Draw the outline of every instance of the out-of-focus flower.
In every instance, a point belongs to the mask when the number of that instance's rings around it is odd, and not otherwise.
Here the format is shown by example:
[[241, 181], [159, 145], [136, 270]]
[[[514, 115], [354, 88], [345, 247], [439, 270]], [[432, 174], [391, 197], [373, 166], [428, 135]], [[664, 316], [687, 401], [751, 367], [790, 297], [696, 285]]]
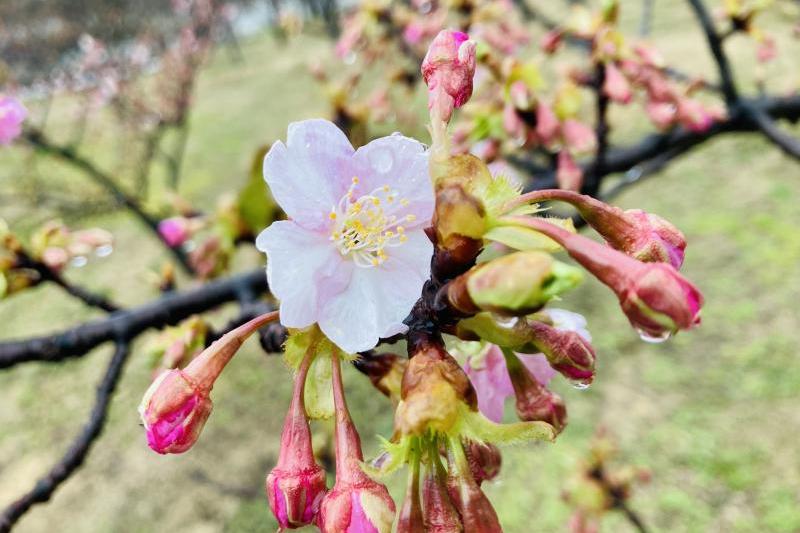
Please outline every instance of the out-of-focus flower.
[[0, 145], [7, 145], [14, 141], [21, 133], [21, 126], [27, 115], [27, 110], [16, 98], [5, 95], [0, 95]]
[[562, 149], [558, 155], [558, 159], [556, 177], [559, 188], [564, 190], [573, 191], [580, 191], [583, 183], [583, 172], [567, 149]]
[[628, 81], [616, 65], [612, 62], [608, 62], [605, 66], [605, 78], [603, 86], [603, 92], [612, 100], [621, 104], [628, 104], [632, 99], [632, 92]]
[[353, 149], [346, 137], [334, 124], [323, 120], [310, 120], [289, 125], [287, 144], [275, 143], [264, 160], [264, 176], [276, 200], [292, 220], [275, 222], [260, 234], [255, 244], [268, 255], [267, 272], [271, 290], [280, 300], [281, 321], [286, 327], [303, 328], [317, 322], [321, 330], [344, 351], [352, 353], [373, 348], [379, 339], [405, 331], [403, 321], [418, 297], [423, 284], [428, 278], [433, 247], [423, 230], [430, 223], [434, 205], [434, 194], [428, 173], [427, 154], [422, 144], [410, 138], [394, 135], [375, 140], [357, 150]]

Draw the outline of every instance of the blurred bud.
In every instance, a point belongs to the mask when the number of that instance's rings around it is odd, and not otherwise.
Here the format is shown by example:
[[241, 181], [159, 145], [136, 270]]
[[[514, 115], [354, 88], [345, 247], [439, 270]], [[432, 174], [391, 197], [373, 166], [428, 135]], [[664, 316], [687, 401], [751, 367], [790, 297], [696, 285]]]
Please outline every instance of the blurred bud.
[[502, 457], [499, 449], [494, 445], [490, 443], [481, 443], [473, 441], [469, 441], [465, 446], [464, 450], [470, 469], [470, 471], [477, 484], [481, 485], [483, 481], [491, 481], [499, 474], [502, 462]]
[[315, 461], [313, 452], [310, 428], [304, 405], [305, 382], [313, 353], [307, 353], [296, 374], [292, 401], [286, 416], [281, 439], [279, 459], [275, 467], [268, 475], [266, 481], [266, 490], [271, 509], [281, 528], [293, 529], [313, 523], [323, 497], [327, 489], [325, 472]]
[[559, 189], [578, 192], [581, 188], [583, 183], [583, 170], [577, 164], [567, 149], [562, 149], [558, 155], [556, 179]]
[[664, 68], [666, 66], [666, 62], [660, 52], [652, 46], [640, 43], [633, 47], [634, 52], [646, 66], [652, 67], [658, 69]]
[[567, 424], [567, 413], [566, 408], [560, 396], [550, 391], [532, 376], [516, 355], [509, 353], [506, 357], [507, 366], [516, 399], [516, 409], [519, 419], [525, 421], [542, 421], [551, 424], [559, 434]]
[[559, 129], [559, 122], [557, 117], [550, 106], [547, 105], [540, 100], [537, 104], [536, 109], [536, 134], [542, 144], [548, 145], [556, 139]]
[[403, 376], [408, 364], [408, 359], [391, 353], [386, 353], [367, 356], [363, 355], [354, 362], [354, 366], [368, 377], [375, 388], [395, 402], [400, 401], [400, 393]]
[[580, 153], [589, 151], [594, 149], [596, 145], [596, 139], [594, 131], [587, 125], [575, 119], [567, 119], [562, 124], [562, 133], [565, 146], [572, 152]]
[[510, 100], [504, 104], [502, 117], [503, 128], [508, 135], [513, 139], [519, 141], [524, 141], [526, 130], [525, 124], [519, 115], [515, 106]]
[[677, 119], [683, 126], [691, 131], [702, 133], [706, 131], [713, 125], [714, 119], [712, 115], [699, 101], [685, 97], [678, 100], [677, 105]]
[[554, 29], [547, 32], [542, 38], [540, 42], [540, 47], [546, 54], [553, 54], [558, 48], [563, 40], [564, 32], [560, 29]]
[[21, 134], [22, 128], [22, 124], [27, 115], [27, 110], [16, 98], [9, 96], [0, 94], [0, 145], [9, 145]]
[[160, 236], [169, 247], [176, 247], [182, 245], [191, 236], [188, 219], [184, 217], [172, 217], [160, 221], [158, 225], [158, 231]]
[[430, 344], [421, 347], [412, 355], [403, 378], [402, 389], [402, 400], [396, 409], [395, 425], [402, 435], [423, 435], [429, 430], [445, 432], [455, 424], [459, 415], [459, 406], [464, 403], [474, 409], [477, 404], [475, 393], [465, 373], [454, 359], [438, 345]]
[[522, 251], [509, 254], [479, 265], [454, 280], [446, 286], [448, 300], [459, 310], [466, 313], [474, 313], [479, 310], [494, 311], [512, 314], [528, 314], [539, 309], [552, 298], [573, 288], [581, 281], [582, 275], [578, 269], [556, 261], [547, 253], [535, 251]]
[[677, 108], [672, 102], [659, 102], [651, 99], [647, 101], [645, 108], [647, 114], [649, 118], [657, 128], [662, 129], [668, 128], [670, 126], [674, 123], [677, 117]]
[[612, 100], [621, 104], [627, 104], [631, 102], [633, 96], [629, 82], [616, 65], [612, 61], [605, 64], [605, 73], [603, 87], [603, 92]]
[[468, 35], [460, 31], [442, 30], [433, 40], [422, 63], [422, 74], [429, 91], [429, 102], [428, 106], [433, 116], [445, 123], [449, 122], [454, 108], [460, 107], [471, 97], [473, 86], [473, 79], [476, 65], [475, 52], [475, 43], [469, 40]]

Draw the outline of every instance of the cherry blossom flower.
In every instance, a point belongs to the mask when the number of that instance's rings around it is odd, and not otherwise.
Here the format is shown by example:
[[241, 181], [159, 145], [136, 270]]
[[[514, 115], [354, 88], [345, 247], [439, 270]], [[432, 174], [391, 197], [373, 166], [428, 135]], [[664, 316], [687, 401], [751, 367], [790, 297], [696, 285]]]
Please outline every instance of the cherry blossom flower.
[[[498, 346], [488, 343], [486, 348], [476, 355], [468, 357], [464, 369], [476, 392], [479, 410], [488, 418], [498, 423], [502, 421], [506, 397], [514, 395], [514, 389], [509, 376], [504, 355]], [[556, 308], [543, 311], [553, 323], [553, 327], [559, 330], [576, 332], [587, 341], [591, 341], [591, 336], [586, 327], [586, 319], [580, 314]], [[547, 360], [544, 354], [528, 354], [516, 353], [519, 359], [525, 367], [541, 385], [546, 386], [556, 373]]]
[[255, 244], [268, 255], [267, 274], [271, 290], [280, 300], [280, 319], [285, 327], [304, 328], [316, 323], [327, 336], [344, 351], [352, 353], [373, 348], [379, 339], [406, 331], [403, 321], [418, 298], [423, 284], [429, 277], [433, 247], [423, 230], [430, 222], [434, 206], [434, 195], [428, 172], [427, 152], [421, 142], [396, 134], [375, 140], [357, 150], [353, 149], [345, 134], [332, 123], [324, 120], [309, 120], [290, 124], [286, 143], [275, 143], [264, 160], [264, 175], [273, 196], [291, 219], [274, 223], [260, 234]]
[[17, 99], [9, 96], [0, 95], [0, 145], [8, 145], [20, 135], [21, 131], [21, 125], [27, 115], [27, 110]]

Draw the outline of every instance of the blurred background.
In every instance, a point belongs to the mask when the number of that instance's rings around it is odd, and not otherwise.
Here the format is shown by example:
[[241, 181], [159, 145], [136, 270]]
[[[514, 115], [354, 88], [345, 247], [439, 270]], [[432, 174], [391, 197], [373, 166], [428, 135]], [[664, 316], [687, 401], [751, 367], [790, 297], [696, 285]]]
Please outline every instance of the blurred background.
[[[390, 96], [394, 107], [381, 117], [362, 113], [361, 107], [379, 107], [373, 91], [387, 71], [419, 68], [409, 57], [385, 52], [378, 65], [333, 49], [342, 30], [341, 12], [357, 8], [348, 2], [337, 7], [328, 0], [230, 2], [204, 14], [188, 2], [85, 0], [17, 0], [0, 4], [0, 83], [29, 109], [29, 125], [46, 137], [38, 148], [0, 147], [0, 215], [23, 241], [34, 237], [46, 221], [58, 219], [71, 228], [101, 227], [113, 235], [113, 252], [83, 262], [70, 256], [67, 277], [132, 308], [156, 298], [169, 255], [130, 212], [119, 207], [106, 188], [52, 147], [65, 147], [91, 161], [156, 218], [195, 210], [224, 212], [227, 199], [265, 195], [251, 179], [251, 166], [264, 146], [285, 136], [288, 122], [313, 117], [335, 118], [356, 138], [399, 130], [426, 141], [424, 85], [413, 80]], [[599, 427], [604, 427], [620, 447], [616, 461], [649, 470], [650, 482], [635, 485], [630, 503], [654, 531], [800, 531], [800, 470], [799, 435], [800, 255], [800, 165], [757, 134], [728, 134], [710, 140], [613, 199], [616, 205], [658, 213], [683, 230], [689, 243], [684, 271], [706, 294], [702, 327], [663, 344], [645, 344], [628, 326], [611, 293], [590, 278], [561, 306], [585, 314], [598, 352], [598, 376], [590, 389], [577, 391], [562, 379], [552, 385], [569, 406], [569, 425], [556, 443], [504, 448], [502, 474], [485, 486], [507, 532], [564, 531], [573, 509], [561, 496]], [[18, 523], [19, 532], [257, 532], [277, 529], [263, 492], [264, 475], [274, 464], [290, 388], [289, 374], [279, 356], [265, 354], [253, 340], [232, 362], [214, 390], [215, 411], [197, 445], [186, 455], [158, 456], [148, 448], [135, 410], [153, 373], [153, 332], [139, 337], [111, 408], [106, 429], [82, 468], [56, 492], [52, 502], [35, 508]], [[111, 350], [106, 346], [60, 364], [31, 363], [0, 371], [0, 507], [14, 501], [57, 461], [85, 421]], [[619, 30], [651, 41], [669, 63], [690, 75], [715, 80], [716, 71], [695, 18], [685, 2], [627, 0], [621, 2]], [[790, 95], [800, 83], [800, 45], [784, 12], [771, 9], [758, 16], [759, 29], [772, 37], [778, 53], [770, 63], [759, 63], [751, 36], [734, 34], [725, 43], [742, 91]], [[58, 331], [104, 314], [70, 298], [50, 283], [0, 298], [0, 341]], [[377, 435], [391, 435], [392, 404], [350, 367], [345, 372], [349, 403], [368, 455], [377, 451]], [[652, 130], [641, 107], [619, 107], [609, 115], [616, 143]], [[202, 278], [218, 276], [221, 261], [232, 272], [259, 266], [264, 258], [246, 244], [213, 263]], [[566, 17], [570, 3], [529, 1], [555, 22]], [[527, 55], [534, 56], [545, 29], [537, 20], [519, 21], [530, 35]], [[204, 316], [214, 325], [224, 325], [236, 310], [230, 304]], [[631, 531], [623, 516], [609, 513], [601, 531]], [[339, 66], [359, 71], [359, 83], [335, 78]], [[402, 500], [404, 475], [389, 481], [395, 500]], [[319, 424], [317, 441], [324, 442], [329, 430]], [[717, 17], [725, 3], [708, 0]], [[177, 269], [178, 287], [191, 281]]]

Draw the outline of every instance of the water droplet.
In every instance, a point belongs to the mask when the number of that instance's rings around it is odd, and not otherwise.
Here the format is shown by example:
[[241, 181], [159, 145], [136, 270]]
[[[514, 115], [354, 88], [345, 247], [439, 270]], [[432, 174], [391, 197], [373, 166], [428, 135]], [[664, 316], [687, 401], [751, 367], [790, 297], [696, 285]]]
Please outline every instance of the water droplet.
[[585, 390], [589, 388], [591, 384], [591, 382], [589, 382], [581, 380], [570, 380], [571, 385], [577, 390]]
[[497, 324], [501, 326], [501, 327], [510, 328], [514, 327], [518, 322], [519, 318], [515, 316], [494, 315], [495, 320]]
[[78, 268], [85, 266], [88, 262], [87, 258], [84, 256], [76, 256], [72, 258], [70, 262], [71, 266]]
[[389, 453], [384, 451], [370, 461], [370, 466], [379, 470], [391, 457]]
[[369, 157], [370, 163], [375, 170], [381, 173], [388, 173], [392, 168], [394, 162], [392, 154], [388, 149], [382, 149], [371, 150]]
[[656, 344], [662, 343], [668, 340], [671, 336], [673, 332], [666, 331], [660, 335], [653, 335], [640, 329], [637, 329], [637, 332], [642, 340], [647, 343]]
[[343, 61], [345, 64], [350, 65], [354, 64], [356, 60], [356, 55], [354, 52], [350, 52], [344, 56]]
[[97, 248], [94, 253], [98, 257], [106, 257], [110, 255], [113, 251], [113, 246], [109, 244], [107, 245], [103, 245]]

